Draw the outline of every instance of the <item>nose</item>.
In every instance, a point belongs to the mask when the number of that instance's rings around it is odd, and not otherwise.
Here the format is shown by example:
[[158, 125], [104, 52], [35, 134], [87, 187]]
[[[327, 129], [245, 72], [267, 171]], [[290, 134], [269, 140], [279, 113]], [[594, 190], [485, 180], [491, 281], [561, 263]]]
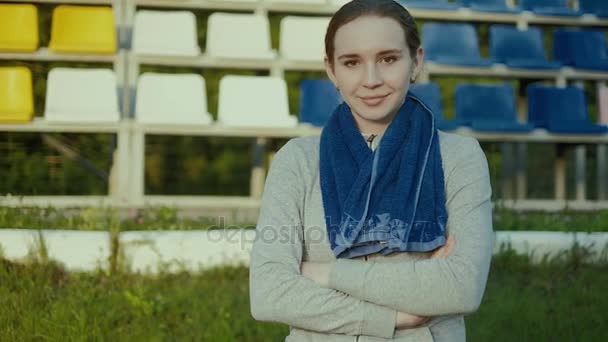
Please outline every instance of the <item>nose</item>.
[[364, 86], [371, 89], [375, 88], [379, 86], [383, 83], [382, 77], [377, 67], [376, 63], [367, 66], [366, 71], [366, 76], [364, 82]]

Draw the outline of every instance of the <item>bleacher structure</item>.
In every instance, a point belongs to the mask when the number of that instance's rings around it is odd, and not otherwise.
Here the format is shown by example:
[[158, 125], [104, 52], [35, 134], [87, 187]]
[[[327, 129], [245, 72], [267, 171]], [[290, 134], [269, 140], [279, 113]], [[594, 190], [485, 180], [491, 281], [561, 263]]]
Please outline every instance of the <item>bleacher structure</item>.
[[[56, 68], [49, 72], [45, 116], [29, 122], [33, 114], [31, 73], [24, 67], [0, 67], [0, 132], [41, 132], [112, 133], [118, 137], [108, 196], [3, 197], [0, 201], [2, 205], [39, 205], [70, 206], [104, 205], [125, 206], [161, 205], [188, 207], [258, 208], [266, 173], [261, 158], [255, 158], [248, 197], [146, 195], [144, 189], [145, 145], [146, 135], [171, 135], [241, 137], [256, 139], [256, 155], [262, 155], [269, 139], [319, 134], [328, 113], [342, 99], [328, 80], [307, 80], [301, 84], [300, 118], [289, 112], [285, 70], [323, 71], [323, 37], [330, 17], [346, 0], [11, 0], [0, 3], [0, 61], [17, 61], [113, 63], [113, 69]], [[428, 60], [414, 92], [436, 110], [439, 127], [485, 141], [504, 143], [505, 161], [514, 159], [512, 147], [517, 146], [516, 173], [502, 176], [517, 184], [517, 192], [504, 204], [523, 209], [585, 209], [608, 208], [607, 115], [599, 115], [600, 123], [590, 123], [580, 81], [594, 81], [597, 85], [599, 107], [602, 112], [608, 111], [608, 53], [604, 33], [608, 25], [608, 0], [579, 0], [577, 7], [565, 0], [484, 0], [402, 0], [416, 19], [423, 20], [422, 37]], [[566, 201], [566, 164], [562, 148], [555, 166], [555, 198], [544, 200], [526, 200], [525, 152], [529, 142], [576, 145], [576, 201]], [[527, 79], [552, 80], [552, 85], [531, 84], [527, 89], [529, 118], [523, 120], [517, 106], [514, 89], [508, 84], [459, 84], [456, 93], [456, 117], [450, 121], [442, 116], [440, 87], [428, 80], [436, 75], [493, 77], [500, 80]], [[215, 69], [266, 70], [270, 76], [225, 76], [220, 82], [217, 122], [208, 111], [205, 79], [197, 74], [139, 73], [142, 65]], [[597, 145], [598, 200], [588, 200], [585, 185], [585, 148], [582, 144]], [[36, 3], [55, 3], [49, 47], [39, 47]], [[212, 10], [207, 23], [206, 49], [198, 46], [197, 25], [192, 9]], [[280, 23], [280, 42], [278, 52], [271, 48], [268, 14], [288, 13]], [[478, 23], [490, 23], [490, 56], [481, 57], [476, 27]], [[541, 25], [560, 26], [554, 35], [554, 60], [548, 59], [543, 46]]]

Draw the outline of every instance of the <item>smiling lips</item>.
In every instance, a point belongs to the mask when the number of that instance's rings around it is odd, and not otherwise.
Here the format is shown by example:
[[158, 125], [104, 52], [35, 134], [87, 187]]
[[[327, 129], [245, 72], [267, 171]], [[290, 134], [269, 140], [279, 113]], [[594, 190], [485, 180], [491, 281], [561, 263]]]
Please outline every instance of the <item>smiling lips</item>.
[[367, 105], [368, 106], [377, 106], [381, 104], [388, 95], [389, 94], [385, 95], [380, 95], [372, 96], [360, 97], [361, 101]]

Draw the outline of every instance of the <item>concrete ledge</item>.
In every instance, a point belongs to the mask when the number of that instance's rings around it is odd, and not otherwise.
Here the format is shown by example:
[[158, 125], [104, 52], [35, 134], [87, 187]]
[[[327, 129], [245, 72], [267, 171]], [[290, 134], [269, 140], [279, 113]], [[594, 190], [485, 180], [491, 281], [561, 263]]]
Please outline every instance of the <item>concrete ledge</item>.
[[30, 253], [35, 253], [39, 247], [39, 234], [37, 230], [13, 229], [0, 229], [0, 255], [9, 260], [22, 260], [30, 256], [35, 256]]
[[111, 252], [110, 233], [102, 231], [84, 231], [62, 230], [42, 230], [41, 233], [47, 252], [48, 258], [60, 262], [69, 270], [78, 271], [90, 271], [98, 269], [108, 269]]

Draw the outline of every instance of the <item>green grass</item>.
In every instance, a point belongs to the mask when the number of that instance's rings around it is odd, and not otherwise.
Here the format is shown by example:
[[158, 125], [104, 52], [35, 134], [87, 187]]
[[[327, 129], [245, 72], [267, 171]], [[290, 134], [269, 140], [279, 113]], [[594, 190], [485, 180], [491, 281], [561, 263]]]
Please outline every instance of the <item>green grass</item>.
[[[248, 271], [245, 267], [216, 269], [196, 274], [163, 274], [153, 277], [132, 274], [68, 273], [56, 264], [35, 264], [21, 265], [0, 259], [0, 341], [103, 341], [108, 340], [131, 341], [283, 341], [289, 330], [283, 324], [257, 322], [249, 315]], [[586, 264], [584, 253], [573, 252], [565, 263], [549, 261], [539, 266], [531, 266], [526, 258], [506, 252], [494, 257], [484, 300], [478, 312], [466, 318], [468, 341], [601, 341], [608, 323], [608, 317], [605, 313], [608, 301], [604, 288], [608, 280], [608, 264]]]
[[[0, 228], [35, 229], [101, 230], [123, 231], [128, 230], [185, 230], [227, 228], [233, 227], [252, 228], [256, 225], [252, 222], [234, 222], [212, 217], [197, 217], [193, 218], [181, 217], [177, 209], [164, 207], [125, 211], [121, 211], [105, 208], [88, 208], [80, 210], [68, 210], [49, 207], [45, 208], [13, 208], [0, 206]], [[589, 212], [563, 211], [554, 213], [542, 212], [516, 212], [502, 208], [496, 208], [493, 213], [494, 230], [526, 230], [608, 232], [608, 210]]]

